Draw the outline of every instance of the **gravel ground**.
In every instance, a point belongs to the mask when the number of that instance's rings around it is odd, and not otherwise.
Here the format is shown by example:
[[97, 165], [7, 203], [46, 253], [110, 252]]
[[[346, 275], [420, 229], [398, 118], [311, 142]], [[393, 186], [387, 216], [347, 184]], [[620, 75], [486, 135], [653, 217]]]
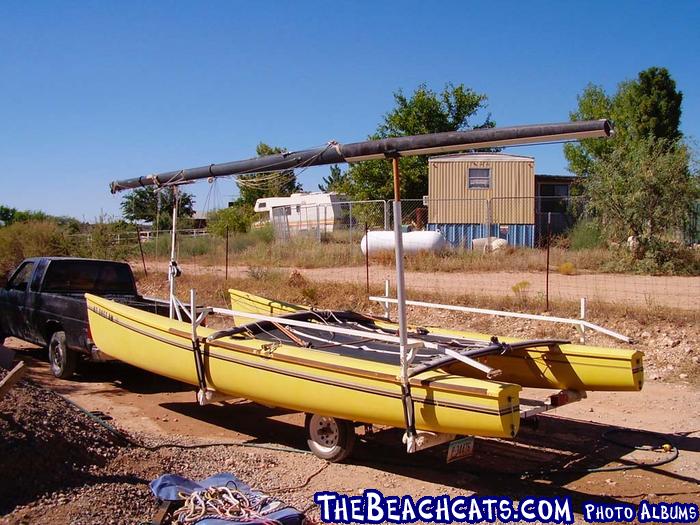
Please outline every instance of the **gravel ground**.
[[[189, 449], [171, 447], [149, 450], [128, 445], [55, 393], [25, 380], [14, 387], [0, 402], [0, 471], [2, 475], [0, 492], [0, 523], [14, 524], [45, 523], [67, 523], [82, 525], [102, 523], [129, 524], [149, 522], [156, 512], [158, 505], [148, 486], [149, 482], [164, 473], [176, 473], [197, 480], [219, 472], [235, 472], [237, 476], [256, 488], [273, 493], [288, 503], [303, 509], [309, 502], [308, 497], [302, 497], [295, 491], [304, 486], [309, 477], [325, 469], [327, 463], [306, 454], [300, 456], [299, 468], [282, 476], [275, 456], [278, 452], [229, 446], [217, 446]], [[130, 436], [136, 441], [152, 447], [175, 442], [137, 436]]]

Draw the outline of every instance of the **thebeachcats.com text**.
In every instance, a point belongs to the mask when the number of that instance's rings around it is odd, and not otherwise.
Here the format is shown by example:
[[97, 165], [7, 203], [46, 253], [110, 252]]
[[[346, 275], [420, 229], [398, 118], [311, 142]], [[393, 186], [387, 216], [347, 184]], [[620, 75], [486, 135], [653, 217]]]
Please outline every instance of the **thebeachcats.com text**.
[[367, 489], [362, 495], [350, 496], [328, 491], [315, 493], [314, 502], [319, 506], [321, 520], [326, 523], [365, 523], [369, 524], [388, 523], [413, 523], [417, 521], [431, 523], [458, 523], [531, 522], [565, 524], [574, 523], [576, 513], [580, 514], [587, 523], [622, 523], [635, 521], [641, 523], [696, 523], [699, 518], [698, 506], [690, 503], [672, 502], [651, 503], [645, 500], [638, 505], [623, 503], [586, 502], [575, 508], [569, 496], [542, 497], [525, 497], [516, 502], [507, 497], [497, 496], [424, 496], [415, 500], [410, 496], [384, 496], [379, 490]]

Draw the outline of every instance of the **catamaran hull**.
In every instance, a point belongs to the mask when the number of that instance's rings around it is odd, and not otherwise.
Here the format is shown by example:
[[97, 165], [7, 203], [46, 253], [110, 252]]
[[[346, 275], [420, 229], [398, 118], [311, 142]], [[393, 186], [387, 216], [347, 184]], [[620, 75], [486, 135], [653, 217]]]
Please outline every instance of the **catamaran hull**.
[[[404, 419], [397, 365], [370, 362], [309, 349], [283, 345], [273, 348], [267, 342], [254, 339], [229, 339], [202, 345], [207, 386], [223, 394], [245, 398], [268, 405], [371, 424], [404, 427]], [[86, 294], [91, 332], [97, 346], [107, 355], [142, 369], [189, 384], [198, 385], [190, 324], [149, 313], [105, 299]], [[511, 437], [517, 433], [519, 425], [519, 385], [449, 375], [439, 371], [421, 374], [412, 380], [412, 392], [415, 402], [416, 427], [421, 430], [464, 435]], [[203, 327], [197, 330], [202, 339], [214, 331]]]
[[[544, 388], [592, 391], [640, 391], [643, 385], [643, 353], [636, 350], [569, 344], [563, 344], [545, 348], [539, 347], [518, 349], [503, 355], [492, 355], [478, 358], [483, 363], [502, 372], [498, 380], [531, 388]], [[233, 310], [275, 316], [284, 315], [304, 309], [303, 307], [254, 295], [249, 293], [231, 289], [229, 291]], [[483, 334], [429, 327], [430, 334], [482, 341], [490, 341], [490, 336]], [[484, 379], [486, 374], [458, 362], [446, 368], [449, 373]], [[398, 326], [392, 323], [378, 321], [377, 325], [396, 330]], [[502, 342], [517, 343], [517, 338], [499, 337]], [[247, 319], [236, 319], [239, 324], [247, 322]]]

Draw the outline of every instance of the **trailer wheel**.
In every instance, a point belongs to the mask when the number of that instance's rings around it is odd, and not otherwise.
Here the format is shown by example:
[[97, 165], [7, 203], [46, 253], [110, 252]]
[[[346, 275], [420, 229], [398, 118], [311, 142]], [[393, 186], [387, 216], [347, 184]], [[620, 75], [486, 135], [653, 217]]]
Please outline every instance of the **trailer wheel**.
[[356, 440], [356, 436], [353, 424], [349, 421], [332, 417], [313, 414], [306, 414], [305, 427], [308, 438], [307, 442], [310, 450], [319, 458], [332, 462], [340, 462], [347, 458], [351, 453]]
[[65, 331], [57, 331], [52, 334], [49, 344], [49, 359], [51, 370], [54, 376], [61, 379], [68, 379], [73, 375], [76, 369], [78, 357], [76, 352], [67, 348], [66, 344]]

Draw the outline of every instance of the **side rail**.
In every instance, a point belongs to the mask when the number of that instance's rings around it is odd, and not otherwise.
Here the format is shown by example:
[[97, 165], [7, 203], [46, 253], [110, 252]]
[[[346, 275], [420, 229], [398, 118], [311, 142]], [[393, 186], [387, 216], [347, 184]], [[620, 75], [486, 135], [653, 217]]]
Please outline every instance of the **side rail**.
[[[406, 300], [407, 305], [429, 308], [480, 314], [504, 317], [510, 317], [573, 325], [578, 326], [583, 338], [584, 330], [589, 329], [606, 335], [629, 344], [633, 343], [632, 339], [624, 335], [582, 319], [573, 319], [543, 315], [504, 311], [470, 307], [426, 302], [418, 301]], [[368, 300], [381, 303], [385, 305], [385, 310], [388, 311], [388, 304], [398, 304], [397, 299], [386, 296], [370, 296]]]

